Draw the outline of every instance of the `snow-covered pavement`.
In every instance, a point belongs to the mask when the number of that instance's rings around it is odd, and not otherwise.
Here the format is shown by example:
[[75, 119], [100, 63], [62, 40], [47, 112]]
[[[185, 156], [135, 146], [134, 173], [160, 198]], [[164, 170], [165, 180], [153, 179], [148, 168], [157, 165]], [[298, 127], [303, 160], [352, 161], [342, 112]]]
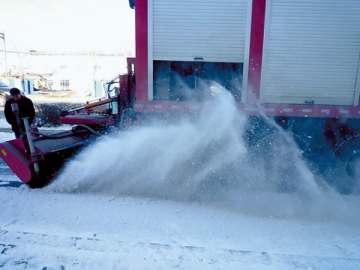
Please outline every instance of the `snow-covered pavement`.
[[[29, 189], [25, 184], [18, 187], [0, 186], [0, 268], [5, 270], [32, 269], [36, 270], [91, 269], [262, 269], [284, 270], [295, 269], [353, 270], [360, 269], [360, 196], [339, 194], [325, 185], [320, 185], [315, 176], [311, 174], [295, 149], [288, 147], [286, 153], [278, 153], [273, 157], [283, 164], [291, 155], [294, 171], [298, 173], [297, 190], [290, 193], [275, 193], [276, 179], [272, 179], [261, 171], [261, 164], [250, 159], [245, 145], [238, 135], [245, 118], [237, 119], [238, 128], [234, 129], [232, 104], [214, 109], [214, 115], [206, 114], [205, 121], [194, 124], [186, 122], [173, 126], [157, 126], [142, 128], [119, 134], [115, 133], [100, 139], [73, 159], [52, 184], [42, 189]], [[12, 133], [2, 133], [0, 139], [5, 140], [14, 138]], [[10, 172], [7, 176], [9, 181], [18, 181]]]
[[[206, 205], [193, 202], [177, 202], [146, 198], [102, 196], [91, 194], [61, 194], [39, 190], [30, 190], [24, 186], [19, 188], [0, 188], [1, 213], [0, 224], [0, 265], [5, 269], [172, 269], [336, 269], [360, 269], [360, 250], [359, 219], [350, 221], [347, 215], [336, 217], [332, 215], [315, 218], [307, 216], [274, 218], [265, 211], [260, 215], [245, 214], [239, 209], [232, 209], [225, 205]], [[283, 195], [281, 199], [273, 197], [275, 201], [288, 204], [290, 199]], [[360, 206], [357, 198], [348, 205], [356, 204]]]

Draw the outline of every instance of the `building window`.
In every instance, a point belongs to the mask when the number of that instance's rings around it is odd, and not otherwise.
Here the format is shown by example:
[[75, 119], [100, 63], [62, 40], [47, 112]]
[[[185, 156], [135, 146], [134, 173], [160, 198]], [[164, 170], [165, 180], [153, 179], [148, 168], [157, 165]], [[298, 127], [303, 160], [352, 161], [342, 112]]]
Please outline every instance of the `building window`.
[[69, 80], [60, 80], [60, 84], [61, 90], [69, 90], [70, 82]]
[[48, 89], [51, 90], [52, 90], [53, 86], [53, 80], [48, 79], [47, 81]]

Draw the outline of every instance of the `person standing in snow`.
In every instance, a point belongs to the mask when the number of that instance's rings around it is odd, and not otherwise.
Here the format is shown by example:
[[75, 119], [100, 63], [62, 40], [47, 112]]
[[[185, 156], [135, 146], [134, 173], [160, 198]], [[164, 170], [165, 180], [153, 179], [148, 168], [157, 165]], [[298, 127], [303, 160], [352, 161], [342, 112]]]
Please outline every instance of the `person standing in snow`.
[[[7, 121], [11, 126], [16, 138], [20, 138], [20, 132], [19, 128], [17, 124], [16, 116], [12, 110], [11, 105], [15, 103], [17, 103], [19, 111], [19, 118], [22, 120], [22, 118], [27, 117], [29, 118], [29, 124], [30, 126], [35, 117], [35, 111], [33, 103], [30, 99], [24, 96], [22, 96], [20, 90], [17, 88], [12, 88], [10, 91], [10, 96], [11, 94], [12, 98], [6, 101], [4, 111], [5, 117]], [[24, 131], [24, 125], [21, 120], [21, 124]]]

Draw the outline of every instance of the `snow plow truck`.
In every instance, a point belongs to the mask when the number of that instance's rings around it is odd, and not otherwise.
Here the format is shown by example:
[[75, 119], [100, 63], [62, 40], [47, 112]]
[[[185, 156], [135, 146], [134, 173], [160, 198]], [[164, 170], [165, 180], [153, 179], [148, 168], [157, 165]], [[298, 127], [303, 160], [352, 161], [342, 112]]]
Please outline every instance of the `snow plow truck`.
[[[321, 174], [342, 193], [351, 193], [360, 181], [360, 1], [354, 0], [289, 0], [231, 0], [227, 1], [203, 0], [194, 1], [186, 0], [146, 0], [129, 2], [135, 13], [136, 45], [136, 57], [127, 59], [128, 72], [117, 76], [107, 84], [109, 90], [106, 98], [87, 103], [81, 107], [61, 112], [60, 119], [63, 124], [74, 125], [71, 130], [47, 135], [35, 132], [26, 124], [21, 138], [0, 143], [1, 157], [19, 178], [31, 187], [42, 187], [51, 182], [65, 162], [80, 149], [91, 143], [92, 138], [104, 135], [109, 127], [124, 128], [140, 125], [150, 117], [175, 117], [179, 115], [197, 115], [208, 93], [215, 93], [224, 89], [232, 94], [239, 111], [247, 116], [249, 124], [248, 145], [271, 144], [280, 128], [291, 133], [302, 153], [315, 172]], [[335, 179], [326, 174], [336, 168], [347, 177]], [[278, 127], [269, 126], [267, 119], [271, 119]], [[100, 111], [95, 108], [105, 108]]]

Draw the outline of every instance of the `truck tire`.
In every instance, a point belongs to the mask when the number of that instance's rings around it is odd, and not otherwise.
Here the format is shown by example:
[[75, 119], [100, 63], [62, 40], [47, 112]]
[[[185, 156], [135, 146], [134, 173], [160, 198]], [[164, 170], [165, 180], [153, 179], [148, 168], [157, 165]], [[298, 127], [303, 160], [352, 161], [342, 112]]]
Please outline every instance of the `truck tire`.
[[346, 188], [347, 192], [344, 193], [352, 193], [360, 191], [360, 135], [356, 135], [351, 138], [347, 140], [343, 143], [336, 149], [335, 154], [338, 160], [341, 164], [340, 168], [343, 175], [342, 183], [339, 176], [338, 180], [342, 186]]

